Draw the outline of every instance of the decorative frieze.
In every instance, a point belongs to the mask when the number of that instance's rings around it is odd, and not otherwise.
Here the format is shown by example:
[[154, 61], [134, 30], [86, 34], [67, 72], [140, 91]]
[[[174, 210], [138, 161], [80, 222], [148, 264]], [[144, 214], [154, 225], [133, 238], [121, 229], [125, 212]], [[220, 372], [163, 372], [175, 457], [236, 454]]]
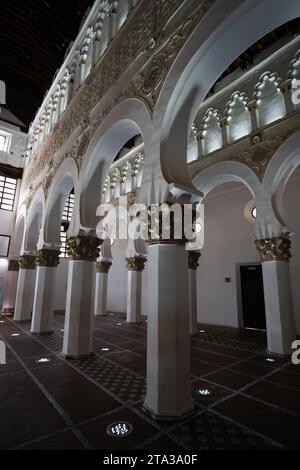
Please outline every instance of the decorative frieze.
[[100, 250], [99, 246], [101, 245], [102, 241], [97, 238], [92, 237], [88, 236], [77, 236], [68, 239], [66, 244], [67, 254], [70, 260], [95, 261], [99, 256]]
[[38, 255], [36, 261], [36, 265], [39, 267], [57, 267], [59, 263], [59, 260], [60, 250], [59, 250], [42, 249], [38, 251]]
[[261, 239], [255, 241], [256, 247], [260, 255], [263, 262], [278, 261], [284, 261], [288, 262], [291, 257], [290, 247], [291, 249], [291, 242], [288, 238], [284, 237], [272, 237], [274, 238]]
[[22, 255], [19, 259], [18, 261], [20, 269], [33, 270], [37, 269], [36, 268], [36, 257], [31, 255]]
[[[167, 29], [163, 27], [177, 10], [181, 3], [179, 0], [158, 0], [154, 2], [146, 1], [133, 15], [127, 26], [112, 43], [109, 50], [92, 70], [85, 82], [85, 86], [80, 88], [54, 128], [26, 168], [23, 183], [23, 190], [27, 189], [37, 179], [39, 175], [49, 164], [58, 151], [62, 148], [77, 129], [81, 129], [81, 134], [75, 144], [70, 142], [68, 147], [73, 146], [62, 158], [72, 157], [80, 168], [86, 150], [103, 117], [121, 100], [134, 96], [138, 96], [148, 103], [149, 107], [153, 110], [164, 80], [178, 53], [204, 15], [213, 4], [215, 0], [202, 0], [198, 8], [190, 17], [183, 21], [180, 27], [171, 35]], [[107, 105], [100, 116], [91, 123], [89, 117], [90, 113], [139, 55], [142, 50], [145, 58], [145, 68], [131, 82], [128, 88], [121, 90]], [[45, 186], [49, 188], [53, 177], [51, 174], [45, 181]]]
[[202, 254], [198, 251], [188, 251], [188, 265], [190, 270], [197, 270], [197, 269], [199, 266], [199, 262], [201, 255]]
[[252, 144], [247, 150], [242, 152], [238, 155], [233, 155], [230, 159], [234, 161], [238, 161], [245, 164], [251, 168], [262, 182], [266, 170], [268, 165], [275, 153], [282, 144], [294, 133], [294, 129], [290, 131], [284, 132], [280, 135], [275, 136], [267, 140], [259, 141], [257, 133], [255, 136], [257, 140], [253, 139]]
[[146, 258], [142, 257], [128, 257], [130, 258], [126, 258], [127, 267], [128, 271], [137, 272], [143, 272], [145, 268]]
[[112, 262], [108, 261], [101, 261], [96, 263], [96, 272], [99, 273], [104, 274], [108, 274], [110, 269], [112, 265]]
[[19, 261], [14, 259], [11, 259], [9, 260], [8, 271], [11, 271], [18, 272], [20, 267], [19, 265]]

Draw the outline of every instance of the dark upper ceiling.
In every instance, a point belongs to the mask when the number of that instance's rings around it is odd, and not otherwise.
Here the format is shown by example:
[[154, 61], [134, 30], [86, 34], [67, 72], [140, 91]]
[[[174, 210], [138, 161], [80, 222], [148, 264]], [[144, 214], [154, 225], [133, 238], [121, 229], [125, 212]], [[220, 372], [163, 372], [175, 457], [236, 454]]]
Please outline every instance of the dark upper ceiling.
[[55, 72], [62, 64], [67, 50], [71, 41], [75, 39], [84, 16], [88, 8], [93, 5], [94, 0], [1, 0], [0, 11], [0, 79], [6, 83], [7, 95], [7, 108], [28, 126], [33, 119], [37, 110], [42, 103], [45, 93], [51, 86]]

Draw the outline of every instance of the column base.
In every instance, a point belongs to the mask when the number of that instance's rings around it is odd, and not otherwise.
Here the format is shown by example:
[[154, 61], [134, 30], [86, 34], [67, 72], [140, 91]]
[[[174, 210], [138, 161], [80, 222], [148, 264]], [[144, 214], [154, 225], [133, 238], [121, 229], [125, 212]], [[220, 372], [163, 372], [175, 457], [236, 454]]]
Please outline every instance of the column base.
[[144, 403], [143, 407], [143, 411], [149, 415], [153, 420], [163, 422], [171, 422], [169, 423], [176, 422], [181, 422], [193, 416], [195, 412], [195, 407], [193, 403], [193, 408], [182, 415], [178, 416], [169, 416], [159, 415], [155, 414], [152, 410], [148, 409], [146, 405]]
[[274, 356], [276, 359], [276, 356], [279, 360], [281, 358], [286, 359], [290, 358], [291, 354], [292, 356], [292, 351], [291, 349], [291, 353], [286, 354], [282, 354], [271, 352], [267, 347], [265, 351], [269, 356]]
[[49, 336], [53, 334], [53, 331], [48, 331], [46, 332], [31, 332], [29, 333], [33, 336]]
[[96, 353], [92, 352], [91, 353], [79, 356], [74, 356], [66, 354], [62, 352], [59, 355], [66, 360], [71, 360], [86, 359], [91, 358], [95, 356], [95, 354]]

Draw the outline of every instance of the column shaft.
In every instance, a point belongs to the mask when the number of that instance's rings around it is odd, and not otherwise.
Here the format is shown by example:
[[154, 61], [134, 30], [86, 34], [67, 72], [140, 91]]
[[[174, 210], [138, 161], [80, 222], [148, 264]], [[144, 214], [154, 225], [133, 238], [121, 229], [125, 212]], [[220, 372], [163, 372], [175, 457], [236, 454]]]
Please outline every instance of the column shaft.
[[33, 312], [31, 331], [32, 334], [52, 334], [54, 309], [55, 291], [55, 280], [56, 270], [59, 260], [59, 255], [60, 251], [56, 250], [43, 249], [38, 252], [37, 265], [37, 272], [34, 297]]
[[131, 258], [126, 258], [128, 272], [127, 293], [127, 322], [132, 323], [141, 323], [142, 307], [142, 272], [144, 271], [146, 259], [142, 257], [133, 257]]
[[175, 244], [162, 244], [150, 245], [148, 249], [148, 290], [149, 294], [148, 317], [147, 360], [147, 393], [144, 406], [156, 419], [176, 419], [185, 415], [193, 409], [190, 386], [190, 351], [189, 330], [188, 297], [187, 254], [184, 245]]
[[19, 265], [18, 260], [10, 260], [9, 263], [8, 271], [7, 275], [5, 292], [3, 306], [3, 312], [6, 314], [10, 314], [14, 313], [15, 307], [17, 287], [19, 274]]
[[36, 273], [35, 266], [35, 256], [22, 256], [19, 261], [20, 267], [17, 289], [15, 310], [14, 315], [14, 321], [27, 321], [31, 319], [33, 304], [34, 293]]
[[265, 303], [267, 330], [267, 336], [268, 350], [273, 353], [285, 355], [291, 353], [291, 346], [296, 337], [295, 325], [293, 315], [293, 308], [289, 267], [289, 262], [281, 261], [262, 262]]
[[96, 264], [96, 278], [95, 291], [95, 295], [94, 316], [105, 316], [107, 313], [107, 294], [108, 282], [109, 270], [112, 263], [107, 261], [101, 261]]
[[272, 353], [284, 355], [291, 353], [292, 349], [292, 342], [296, 339], [296, 334], [294, 318], [289, 266], [291, 241], [285, 237], [276, 237], [261, 240], [256, 240], [256, 246], [262, 258], [262, 264], [264, 288], [265, 305], [268, 349]]
[[66, 310], [63, 347], [62, 354], [68, 359], [87, 356], [92, 354], [92, 327], [93, 317], [92, 286], [96, 260], [99, 255], [98, 245], [100, 244], [100, 240], [90, 237], [77, 236], [68, 240], [67, 245], [68, 254], [70, 258], [69, 265]]

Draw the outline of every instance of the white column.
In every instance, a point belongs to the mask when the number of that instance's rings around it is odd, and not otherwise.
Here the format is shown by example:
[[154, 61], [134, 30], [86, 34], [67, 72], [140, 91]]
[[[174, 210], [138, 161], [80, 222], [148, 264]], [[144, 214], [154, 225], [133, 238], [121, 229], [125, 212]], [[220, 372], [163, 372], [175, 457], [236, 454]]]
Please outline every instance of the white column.
[[18, 280], [14, 318], [15, 321], [27, 321], [31, 319], [33, 304], [34, 293], [35, 285], [36, 271], [35, 260], [36, 260], [35, 256], [29, 255], [22, 255], [19, 260], [20, 267]]
[[292, 114], [295, 110], [295, 108], [292, 99], [292, 81], [291, 79], [287, 79], [282, 85], [281, 90], [283, 94], [285, 103], [286, 113], [288, 114]]
[[17, 287], [18, 282], [19, 270], [19, 264], [18, 260], [14, 259], [10, 259], [9, 261], [5, 292], [3, 306], [3, 314], [10, 314], [14, 313], [15, 307]]
[[193, 408], [190, 386], [190, 351], [188, 301], [188, 266], [187, 253], [184, 245], [177, 244], [172, 241], [168, 244], [161, 243], [149, 245], [148, 250], [148, 290], [149, 294], [148, 317], [147, 362], [147, 393], [144, 406], [156, 419], [177, 419], [191, 412]]
[[127, 296], [127, 323], [140, 323], [142, 314], [141, 310], [142, 300], [142, 273], [145, 267], [146, 258], [140, 257], [132, 257], [126, 258], [128, 273]]
[[43, 249], [38, 252], [37, 263], [37, 270], [34, 299], [31, 332], [33, 334], [52, 334], [54, 309], [55, 291], [55, 279], [56, 269], [59, 262], [59, 255], [60, 251], [47, 249]]
[[96, 259], [100, 256], [98, 246], [101, 240], [91, 237], [78, 236], [70, 238], [67, 242], [68, 252], [70, 259], [69, 264], [66, 309], [63, 348], [62, 354], [68, 359], [88, 356], [92, 354], [92, 328], [93, 316], [92, 285]]
[[189, 291], [189, 331], [190, 335], [194, 335], [198, 334], [197, 309], [197, 269], [199, 265], [199, 261], [201, 253], [197, 251], [188, 251], [188, 262], [189, 270], [188, 268]]
[[107, 315], [107, 294], [108, 282], [109, 270], [112, 264], [110, 261], [101, 261], [96, 263], [96, 276], [95, 295], [94, 316], [103, 316]]
[[296, 337], [295, 325], [293, 313], [293, 307], [289, 267], [290, 251], [290, 240], [284, 237], [276, 237], [256, 241], [256, 245], [262, 259], [266, 319], [267, 329], [267, 338], [268, 350], [272, 353], [284, 355], [290, 354], [292, 350], [291, 346]]
[[258, 115], [257, 104], [255, 100], [248, 103], [248, 108], [250, 112], [252, 132], [258, 130], [259, 126], [259, 120]]

